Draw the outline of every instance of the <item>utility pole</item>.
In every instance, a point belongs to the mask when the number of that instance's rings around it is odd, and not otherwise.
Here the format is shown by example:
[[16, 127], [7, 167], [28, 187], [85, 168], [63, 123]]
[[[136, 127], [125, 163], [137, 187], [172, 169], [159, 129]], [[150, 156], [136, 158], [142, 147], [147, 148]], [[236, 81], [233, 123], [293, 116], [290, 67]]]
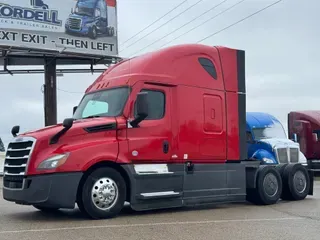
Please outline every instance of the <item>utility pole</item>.
[[57, 81], [56, 70], [56, 59], [54, 58], [47, 58], [45, 59], [44, 72], [45, 77], [44, 92], [44, 110], [45, 126], [53, 125], [57, 124], [57, 92], [56, 85]]

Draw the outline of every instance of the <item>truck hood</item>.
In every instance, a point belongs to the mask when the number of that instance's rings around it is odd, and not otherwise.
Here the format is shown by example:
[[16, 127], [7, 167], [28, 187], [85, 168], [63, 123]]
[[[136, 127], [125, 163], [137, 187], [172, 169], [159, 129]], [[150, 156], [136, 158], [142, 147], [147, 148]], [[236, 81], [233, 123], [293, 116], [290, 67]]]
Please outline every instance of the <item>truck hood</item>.
[[[299, 144], [289, 139], [281, 138], [271, 138], [269, 139], [262, 139], [259, 141], [265, 143], [269, 144], [272, 148], [276, 147], [279, 148], [284, 147], [284, 148], [288, 147], [299, 148]], [[302, 163], [306, 163], [307, 161], [307, 160], [304, 154], [300, 151], [299, 152], [299, 162]]]
[[[86, 134], [86, 132], [85, 128], [98, 126], [103, 125], [113, 124], [117, 122], [115, 117], [101, 117], [99, 118], [83, 119], [75, 120], [72, 127], [60, 138], [62, 138], [65, 136], [72, 137], [80, 135]], [[29, 131], [19, 135], [20, 136], [29, 136], [33, 137], [37, 139], [50, 138], [58, 132], [62, 130], [63, 128], [62, 124], [56, 124], [58, 125], [54, 125], [35, 130]]]
[[80, 18], [82, 20], [82, 24], [84, 24], [94, 22], [94, 20], [95, 20], [93, 16], [84, 15], [73, 13], [75, 14], [72, 14], [68, 17], [71, 18]]

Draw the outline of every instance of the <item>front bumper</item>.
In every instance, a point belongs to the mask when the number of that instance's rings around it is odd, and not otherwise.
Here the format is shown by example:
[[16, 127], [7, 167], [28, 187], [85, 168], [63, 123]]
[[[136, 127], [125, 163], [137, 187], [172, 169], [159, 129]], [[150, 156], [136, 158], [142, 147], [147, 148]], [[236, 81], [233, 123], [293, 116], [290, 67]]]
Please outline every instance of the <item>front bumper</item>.
[[65, 29], [66, 33], [67, 33], [80, 36], [85, 36], [89, 34], [89, 32], [90, 28], [88, 27], [84, 27], [79, 30], [77, 30], [73, 29], [68, 26], [65, 26]]
[[74, 208], [76, 200], [76, 196], [79, 183], [81, 178], [83, 174], [82, 172], [78, 172], [74, 173], [64, 173], [48, 174], [33, 176], [28, 176], [22, 179], [22, 184], [16, 184], [19, 182], [17, 178], [13, 178], [9, 176], [3, 176], [3, 198], [8, 201], [14, 202], [18, 204], [29, 205], [38, 205], [43, 207], [66, 208]]
[[316, 172], [320, 172], [320, 160], [316, 159], [311, 159], [313, 160], [307, 160], [308, 164], [308, 168], [311, 169]]

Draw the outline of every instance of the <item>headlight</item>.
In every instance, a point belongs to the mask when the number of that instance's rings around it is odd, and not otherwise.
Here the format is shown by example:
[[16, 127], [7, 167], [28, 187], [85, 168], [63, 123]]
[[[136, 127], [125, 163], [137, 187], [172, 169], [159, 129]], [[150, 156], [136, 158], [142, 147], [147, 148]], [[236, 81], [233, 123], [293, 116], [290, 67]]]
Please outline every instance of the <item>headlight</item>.
[[51, 157], [47, 159], [40, 163], [37, 169], [54, 169], [64, 164], [66, 161], [69, 155], [69, 153], [64, 153], [66, 154], [59, 154]]
[[271, 159], [267, 158], [262, 158], [262, 160], [266, 163], [273, 163], [275, 162]]

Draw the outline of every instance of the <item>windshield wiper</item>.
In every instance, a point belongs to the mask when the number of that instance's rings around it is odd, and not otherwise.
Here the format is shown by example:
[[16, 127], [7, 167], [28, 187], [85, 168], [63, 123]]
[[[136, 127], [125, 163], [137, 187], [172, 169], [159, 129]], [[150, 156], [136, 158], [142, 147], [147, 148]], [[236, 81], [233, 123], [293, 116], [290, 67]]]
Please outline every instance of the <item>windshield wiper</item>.
[[92, 116], [88, 116], [81, 119], [97, 118], [101, 117], [103, 116], [98, 115], [90, 115]]
[[84, 12], [76, 12], [76, 14], [85, 16], [92, 17], [92, 14]]

